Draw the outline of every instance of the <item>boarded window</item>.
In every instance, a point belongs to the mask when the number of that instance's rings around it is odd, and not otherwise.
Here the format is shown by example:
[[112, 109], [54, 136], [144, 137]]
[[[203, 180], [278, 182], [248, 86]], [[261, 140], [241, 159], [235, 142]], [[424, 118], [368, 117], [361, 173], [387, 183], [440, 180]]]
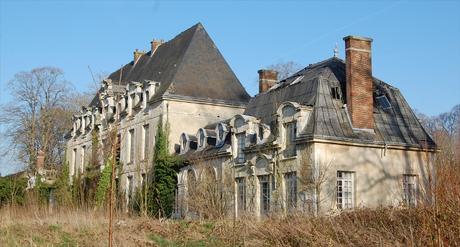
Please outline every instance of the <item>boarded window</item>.
[[407, 206], [416, 206], [416, 190], [417, 186], [416, 182], [417, 178], [416, 175], [410, 174], [406, 174], [404, 175], [403, 176], [403, 181], [404, 197], [404, 201]]

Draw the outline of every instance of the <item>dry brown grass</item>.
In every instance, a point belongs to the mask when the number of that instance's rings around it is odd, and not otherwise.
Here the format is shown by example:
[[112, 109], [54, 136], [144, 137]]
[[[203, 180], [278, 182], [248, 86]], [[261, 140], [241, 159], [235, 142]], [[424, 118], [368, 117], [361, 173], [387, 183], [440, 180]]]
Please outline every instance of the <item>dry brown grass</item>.
[[[230, 219], [210, 221], [158, 220], [145, 217], [139, 217], [117, 214], [115, 218], [114, 239], [114, 246], [460, 246], [460, 171], [457, 164], [440, 167], [437, 172], [437, 183], [435, 187], [436, 204], [408, 209], [394, 208], [362, 209], [344, 213], [338, 216], [310, 217], [300, 215], [288, 217], [275, 217], [259, 221], [249, 219], [234, 221]], [[89, 209], [57, 210], [53, 212], [33, 206], [27, 207], [4, 207], [0, 209], [0, 246], [107, 246], [107, 218], [104, 212]]]

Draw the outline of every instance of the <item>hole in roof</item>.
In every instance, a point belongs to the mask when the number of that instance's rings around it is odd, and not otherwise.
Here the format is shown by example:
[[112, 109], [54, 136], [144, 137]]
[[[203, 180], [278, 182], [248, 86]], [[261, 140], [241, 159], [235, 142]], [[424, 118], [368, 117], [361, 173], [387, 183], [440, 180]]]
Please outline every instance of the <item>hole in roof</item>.
[[376, 97], [376, 100], [378, 104], [381, 107], [379, 108], [386, 109], [390, 109], [392, 107], [388, 99], [385, 95], [380, 96]]

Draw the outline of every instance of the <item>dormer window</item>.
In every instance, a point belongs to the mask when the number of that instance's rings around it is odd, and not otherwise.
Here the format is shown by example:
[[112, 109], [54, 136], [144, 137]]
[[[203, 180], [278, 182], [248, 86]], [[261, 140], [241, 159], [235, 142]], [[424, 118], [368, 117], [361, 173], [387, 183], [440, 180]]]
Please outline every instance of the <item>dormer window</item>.
[[216, 128], [217, 144], [218, 145], [223, 145], [225, 141], [228, 131], [226, 124], [222, 123], [219, 123]]
[[199, 142], [199, 147], [200, 149], [205, 147], [205, 145], [206, 139], [205, 134], [203, 129], [200, 129], [198, 134]]
[[188, 150], [188, 142], [187, 137], [185, 133], [182, 133], [181, 137], [180, 138], [180, 153], [186, 153]]
[[339, 99], [341, 98], [340, 94], [339, 87], [331, 87], [331, 95], [333, 99]]
[[296, 110], [293, 106], [289, 105], [288, 105], [284, 107], [283, 107], [282, 111], [283, 117], [291, 117], [295, 115], [296, 111]]
[[388, 99], [385, 95], [381, 95], [383, 96], [378, 96], [377, 95], [376, 100], [380, 108], [385, 109], [390, 109], [392, 107]]
[[244, 126], [245, 122], [246, 121], [242, 118], [240, 117], [236, 119], [235, 118], [235, 123], [234, 123], [236, 128], [240, 128], [240, 127]]

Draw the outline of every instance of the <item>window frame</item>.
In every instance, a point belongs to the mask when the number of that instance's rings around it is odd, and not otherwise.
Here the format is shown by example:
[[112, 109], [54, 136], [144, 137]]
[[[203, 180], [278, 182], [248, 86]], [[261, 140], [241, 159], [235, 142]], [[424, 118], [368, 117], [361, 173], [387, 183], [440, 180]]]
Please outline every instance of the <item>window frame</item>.
[[246, 132], [242, 132], [235, 135], [237, 141], [236, 163], [240, 164], [245, 162], [245, 155], [243, 150], [244, 150], [246, 143]]
[[260, 175], [258, 176], [260, 195], [259, 194], [260, 202], [260, 215], [262, 216], [267, 215], [270, 213], [271, 207], [271, 176], [269, 175]]
[[[355, 187], [354, 189], [355, 184], [354, 180], [355, 176], [355, 171], [350, 171], [338, 170], [336, 178], [337, 182], [336, 183], [336, 200], [337, 208], [342, 210], [353, 209], [355, 206]], [[345, 197], [344, 195], [345, 192]]]
[[246, 195], [246, 178], [244, 177], [239, 177], [235, 179], [237, 189], [236, 187], [236, 191], [237, 193], [236, 197], [237, 201], [236, 203], [237, 207], [237, 212], [239, 216], [241, 213], [246, 212], [246, 206], [247, 202]]
[[418, 205], [417, 204], [418, 192], [417, 194], [418, 185], [417, 180], [418, 182], [418, 176], [415, 174], [403, 174], [403, 200], [405, 205], [410, 207], [414, 207]]
[[286, 208], [288, 212], [290, 212], [294, 211], [297, 207], [297, 172], [293, 171], [295, 172], [291, 172], [285, 173], [284, 177], [285, 181], [285, 190]]
[[133, 164], [134, 162], [135, 151], [134, 149], [135, 129], [133, 128], [128, 131], [128, 156], [127, 163], [129, 164]]
[[150, 147], [149, 146], [150, 130], [150, 126], [147, 122], [147, 124], [144, 124], [142, 129], [143, 131], [143, 140], [142, 147], [143, 145], [142, 159], [147, 161], [149, 152]]
[[296, 144], [295, 142], [297, 134], [297, 121], [292, 121], [290, 122], [284, 123], [284, 132], [285, 144], [284, 157], [288, 158], [297, 156]]

